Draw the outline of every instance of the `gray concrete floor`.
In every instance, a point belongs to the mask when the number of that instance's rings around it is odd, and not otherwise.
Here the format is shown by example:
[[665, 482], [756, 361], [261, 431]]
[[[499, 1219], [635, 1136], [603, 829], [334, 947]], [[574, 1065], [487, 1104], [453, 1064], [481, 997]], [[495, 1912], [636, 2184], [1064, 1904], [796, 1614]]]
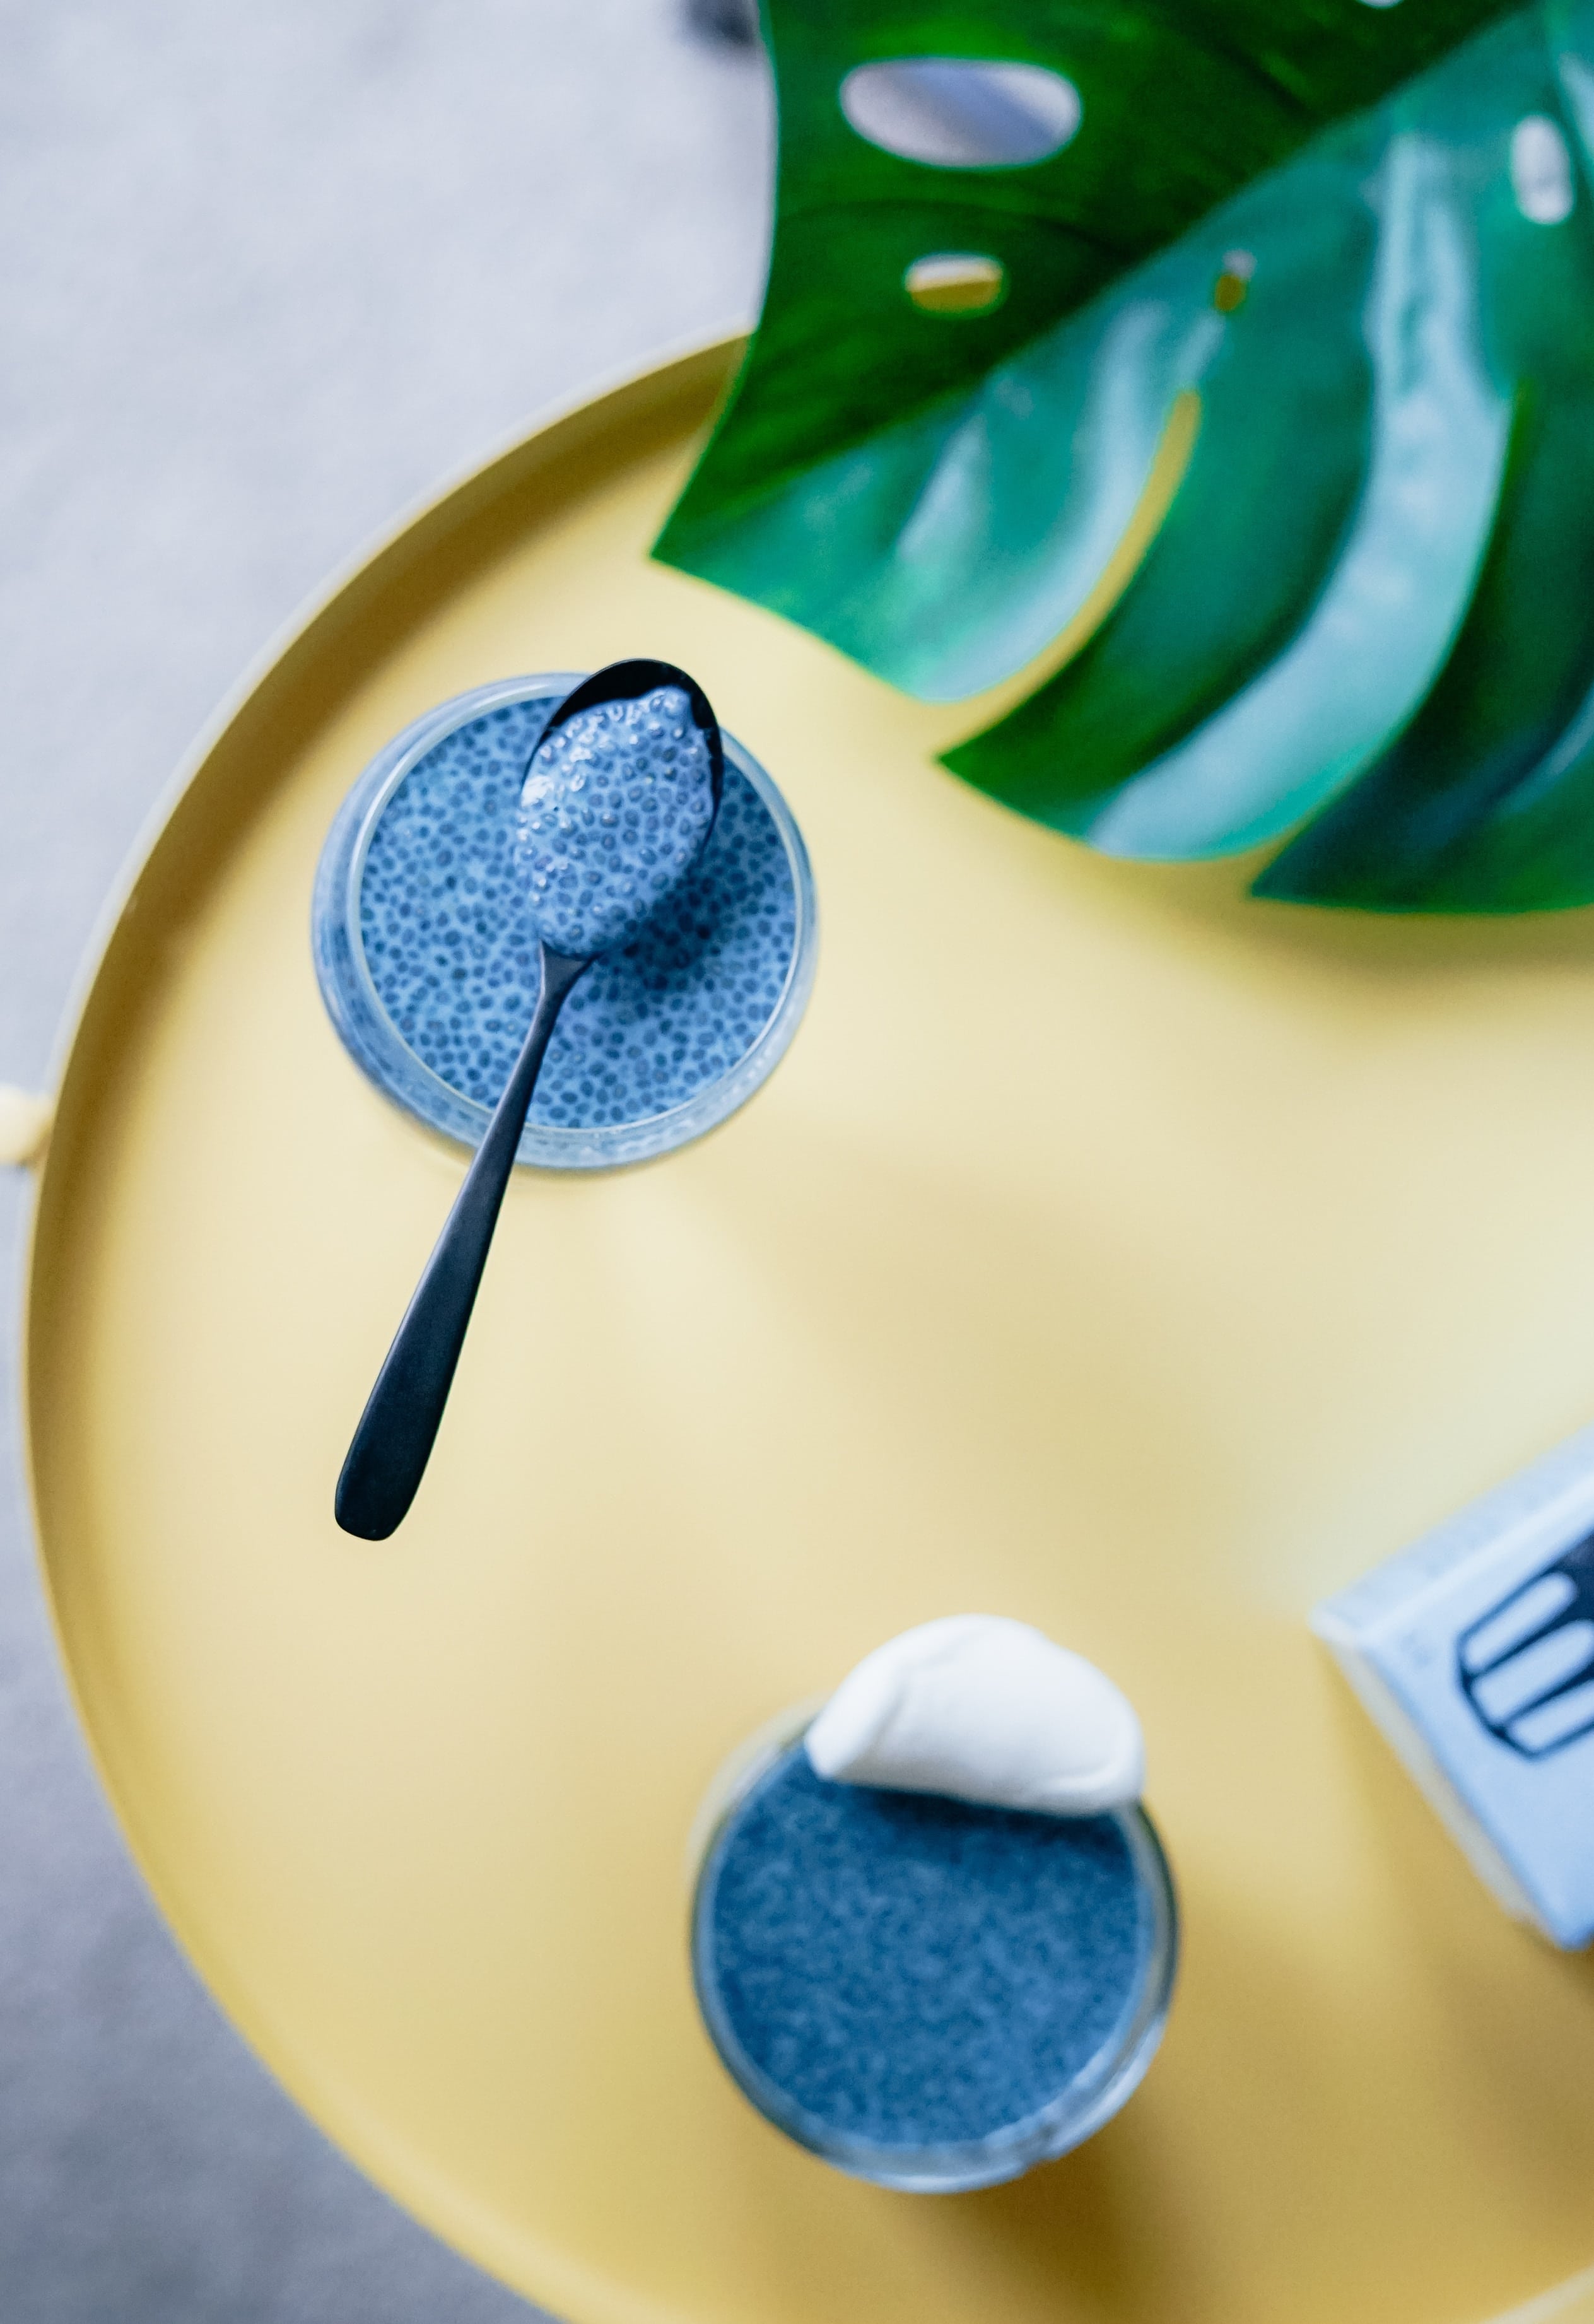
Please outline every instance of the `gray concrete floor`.
[[[553, 401], [754, 310], [765, 244], [770, 112], [760, 58], [691, 26], [684, 0], [0, 0], [0, 1080], [43, 1084], [62, 1007], [98, 908], [148, 808], [213, 705], [300, 599], [397, 509]], [[16, 1257], [25, 1185], [0, 1172], [5, 1434], [0, 1452], [0, 2324], [480, 2324], [530, 2313], [393, 2209], [325, 2144], [244, 2051], [179, 1959], [124, 1857], [86, 1761], [46, 1631], [19, 1480], [14, 1413]]]

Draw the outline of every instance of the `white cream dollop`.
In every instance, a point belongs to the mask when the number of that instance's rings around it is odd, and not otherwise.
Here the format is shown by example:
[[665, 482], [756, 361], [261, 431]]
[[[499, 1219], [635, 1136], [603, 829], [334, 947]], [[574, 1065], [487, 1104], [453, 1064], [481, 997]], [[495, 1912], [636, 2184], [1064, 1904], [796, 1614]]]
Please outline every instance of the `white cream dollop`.
[[931, 1621], [898, 1636], [868, 1655], [843, 1682], [806, 1731], [806, 1751], [820, 1777], [861, 1784], [945, 1794], [972, 1802], [1067, 1816], [1087, 1815], [1134, 1802], [1144, 1785], [1144, 1746], [1138, 1719], [1126, 1697], [1098, 1668], [1028, 1625], [1001, 1616], [965, 1615]]

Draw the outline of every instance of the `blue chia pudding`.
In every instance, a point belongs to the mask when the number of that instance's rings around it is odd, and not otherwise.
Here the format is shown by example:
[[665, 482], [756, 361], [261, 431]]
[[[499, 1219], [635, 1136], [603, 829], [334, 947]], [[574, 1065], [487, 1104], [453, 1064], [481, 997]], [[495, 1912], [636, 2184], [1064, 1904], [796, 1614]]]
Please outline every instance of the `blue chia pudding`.
[[892, 2186], [933, 2191], [993, 2184], [1077, 2144], [1121, 2105], [1141, 2076], [1163, 2029], [1177, 1947], [1171, 1886], [1154, 1831], [1138, 1809], [1068, 1820], [821, 1779], [797, 1743], [754, 1779], [720, 1828], [703, 1868], [694, 1910], [694, 1967], [701, 2007], [722, 2058], [748, 2097], [779, 2126], [843, 2169]]
[[[484, 687], [421, 721], [367, 770], [332, 830], [317, 885], [315, 942], [318, 970], [331, 1015], [358, 1060], [398, 1100], [453, 1135], [478, 1136], [516, 1058], [537, 999], [539, 967], [532, 890], [557, 947], [592, 933], [557, 898], [558, 856], [549, 807], [616, 816], [618, 842], [638, 854], [631, 871], [646, 879], [646, 807], [628, 796], [647, 771], [689, 771], [703, 746], [696, 727], [650, 698], [615, 706], [590, 736], [591, 713], [564, 727], [539, 763], [543, 792], [521, 802], [530, 761], [549, 717], [573, 678]], [[633, 940], [595, 960], [567, 1001], [538, 1083], [520, 1157], [577, 1167], [640, 1157], [696, 1135], [739, 1104], [775, 1063], [799, 1019], [812, 970], [813, 898], [801, 838], [768, 777], [728, 737], [722, 805], [701, 857]], [[381, 789], [417, 736], [426, 742], [383, 798]]]
[[[698, 856], [715, 817], [714, 771], [708, 737], [696, 723], [688, 696], [672, 685], [634, 697], [613, 699], [576, 713], [537, 748], [521, 794], [518, 858], [532, 918], [543, 941], [569, 958], [587, 958], [622, 949], [622, 939], [645, 922], [649, 930]], [[788, 926], [785, 957], [789, 960], [791, 929]], [[747, 834], [737, 843], [745, 856]]]

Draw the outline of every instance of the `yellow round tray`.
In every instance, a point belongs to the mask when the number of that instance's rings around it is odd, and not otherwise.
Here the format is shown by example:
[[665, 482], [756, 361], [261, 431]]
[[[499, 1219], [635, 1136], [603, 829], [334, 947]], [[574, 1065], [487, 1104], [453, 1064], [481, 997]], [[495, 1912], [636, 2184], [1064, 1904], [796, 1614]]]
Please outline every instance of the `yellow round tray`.
[[[530, 437], [399, 531], [293, 637], [194, 764], [115, 922], [68, 1056], [32, 1241], [27, 1379], [37, 1519], [64, 1652], [105, 1780], [159, 1902], [223, 2006], [316, 2119], [402, 2203], [513, 2285], [585, 2324], [1470, 2324], [1507, 2308], [1594, 2319], [1594, 2280], [1538, 2297], [1594, 2260], [1594, 1960], [1560, 1958], [1500, 1914], [1390, 1758], [1304, 1628], [1307, 1607], [1586, 1418], [1594, 1397], [1594, 935], [1588, 922], [1389, 924], [1244, 902], [1237, 872], [1119, 866], [1006, 815], [930, 763], [970, 714], [912, 705], [794, 629], [645, 559], [735, 351], [721, 346], [649, 375]], [[439, 1445], [410, 1522], [383, 1547], [337, 1532], [331, 1492], [354, 1419], [461, 1173], [461, 1156], [383, 1102], [344, 1053], [317, 997], [306, 925], [317, 853], [338, 801], [373, 752], [428, 704], [481, 680], [644, 652], [684, 663], [789, 795], [814, 853], [824, 935], [809, 1019], [771, 1084], [714, 1137], [653, 1167], [590, 1181], [521, 1173], [511, 1190]], [[756, 2119], [714, 2062], [688, 1987], [682, 1857], [705, 1786], [738, 1738], [905, 1626], [969, 1609], [1021, 1615], [1106, 1665], [1145, 1714], [1153, 1806], [1180, 1874], [1188, 1950], [1166, 2048], [1129, 2109], [1083, 2151], [1006, 2189], [950, 2200], [901, 2197], [838, 2178]]]

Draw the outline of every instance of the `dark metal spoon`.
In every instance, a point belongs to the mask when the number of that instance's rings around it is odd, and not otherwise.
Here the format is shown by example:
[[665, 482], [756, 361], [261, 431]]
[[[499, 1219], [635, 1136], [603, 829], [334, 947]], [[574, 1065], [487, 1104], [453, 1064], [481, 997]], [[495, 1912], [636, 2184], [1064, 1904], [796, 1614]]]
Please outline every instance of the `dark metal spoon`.
[[[531, 756], [522, 793], [520, 853], [539, 942], [541, 991], [523, 1046], [371, 1392], [338, 1480], [335, 1508], [340, 1527], [365, 1539], [386, 1539], [403, 1520], [423, 1475], [447, 1401], [541, 1065], [565, 1000], [594, 957], [631, 940], [693, 868], [713, 827], [723, 786], [721, 733], [705, 695], [689, 676], [668, 663], [636, 659], [611, 665], [576, 687], [555, 712]], [[650, 711], [646, 697], [672, 688], [686, 697], [686, 717]]]

